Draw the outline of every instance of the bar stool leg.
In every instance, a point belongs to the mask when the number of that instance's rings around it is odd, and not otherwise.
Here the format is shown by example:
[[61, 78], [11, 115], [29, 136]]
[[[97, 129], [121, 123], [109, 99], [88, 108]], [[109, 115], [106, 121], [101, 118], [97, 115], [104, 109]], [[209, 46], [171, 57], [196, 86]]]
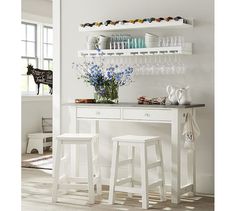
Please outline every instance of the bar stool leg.
[[161, 142], [159, 141], [157, 141], [155, 145], [156, 152], [157, 158], [158, 160], [158, 156], [159, 154], [159, 159], [161, 163], [161, 164], [158, 170], [159, 178], [163, 179], [162, 180], [162, 185], [160, 187], [160, 195], [161, 201], [165, 201], [166, 200], [165, 193], [165, 178], [164, 173], [163, 162], [162, 147]]
[[94, 142], [94, 156], [98, 158], [97, 159], [95, 166], [95, 173], [97, 177], [98, 175], [98, 180], [96, 186], [97, 194], [100, 195], [102, 194], [101, 176], [100, 160], [99, 159], [99, 140], [97, 137]]
[[[129, 146], [128, 159], [132, 159], [132, 160], [128, 168], [129, 173], [128, 177], [131, 177], [131, 181], [132, 180], [130, 185], [132, 186], [130, 187], [134, 187], [133, 178], [134, 180], [133, 176], [134, 178], [134, 163], [135, 147], [133, 146]], [[132, 193], [128, 193], [128, 197], [130, 197], [130, 199], [133, 195]]]
[[87, 145], [87, 151], [88, 167], [88, 190], [89, 204], [94, 204], [95, 202], [94, 186], [93, 177], [93, 163], [92, 156], [93, 158], [92, 153], [92, 145], [93, 144], [89, 143]]
[[145, 143], [143, 143], [142, 145], [141, 143], [140, 151], [141, 169], [141, 180], [142, 198], [142, 208], [144, 209], [148, 209], [149, 205], [148, 188], [148, 177], [147, 160], [147, 147]]
[[99, 175], [98, 178], [99, 176], [97, 184], [96, 185], [97, 193], [98, 195], [102, 195], [102, 188], [101, 179], [101, 175], [100, 164], [99, 166], [98, 169], [99, 167], [98, 174]]
[[113, 142], [113, 151], [112, 156], [111, 173], [110, 178], [109, 195], [109, 204], [114, 204], [115, 196], [114, 198], [115, 190], [115, 186], [117, 178], [117, 171], [119, 159], [119, 153], [120, 147], [118, 142]]
[[54, 178], [53, 184], [52, 197], [52, 202], [54, 202], [54, 204], [57, 200], [58, 185], [59, 181], [60, 170], [61, 154], [61, 149], [62, 145], [60, 140], [58, 140], [57, 143], [56, 150], [56, 154], [55, 152], [56, 157], [53, 159], [57, 159], [55, 161]]

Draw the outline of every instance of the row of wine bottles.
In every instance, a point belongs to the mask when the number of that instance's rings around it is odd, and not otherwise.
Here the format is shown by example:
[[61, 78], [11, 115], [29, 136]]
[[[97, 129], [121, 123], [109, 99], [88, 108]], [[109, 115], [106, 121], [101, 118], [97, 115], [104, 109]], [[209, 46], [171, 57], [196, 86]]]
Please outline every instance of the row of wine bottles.
[[176, 21], [183, 20], [184, 23], [187, 23], [187, 20], [179, 16], [173, 17], [167, 16], [169, 17], [163, 18], [164, 17], [155, 18], [151, 17], [151, 18], [138, 19], [126, 20], [119, 20], [117, 21], [107, 20], [103, 22], [100, 22], [86, 23], [79, 25], [82, 27], [91, 27], [95, 26], [99, 27], [103, 25], [103, 26], [114, 25], [121, 24], [121, 25], [130, 23], [134, 24], [139, 23], [145, 23], [160, 22], [164, 21], [168, 22], [172, 20]]

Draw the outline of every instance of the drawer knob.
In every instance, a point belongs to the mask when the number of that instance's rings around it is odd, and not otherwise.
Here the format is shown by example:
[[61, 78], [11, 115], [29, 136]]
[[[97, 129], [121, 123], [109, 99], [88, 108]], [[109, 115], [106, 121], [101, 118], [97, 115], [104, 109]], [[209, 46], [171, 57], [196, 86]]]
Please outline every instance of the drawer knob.
[[150, 117], [150, 114], [149, 113], [145, 113], [145, 115], [143, 116]]

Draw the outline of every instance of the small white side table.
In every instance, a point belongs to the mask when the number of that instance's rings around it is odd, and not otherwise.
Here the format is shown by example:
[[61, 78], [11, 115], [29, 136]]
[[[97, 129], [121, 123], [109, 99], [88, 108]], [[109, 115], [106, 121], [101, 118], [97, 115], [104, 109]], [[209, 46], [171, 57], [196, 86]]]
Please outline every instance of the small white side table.
[[47, 137], [48, 138], [52, 138], [52, 133], [31, 133], [33, 134], [28, 134], [28, 138], [27, 153], [31, 153], [32, 150], [35, 149], [37, 150], [39, 154], [43, 154], [43, 149], [44, 147], [48, 147], [52, 146], [52, 142], [50, 141], [51, 142], [46, 142]]

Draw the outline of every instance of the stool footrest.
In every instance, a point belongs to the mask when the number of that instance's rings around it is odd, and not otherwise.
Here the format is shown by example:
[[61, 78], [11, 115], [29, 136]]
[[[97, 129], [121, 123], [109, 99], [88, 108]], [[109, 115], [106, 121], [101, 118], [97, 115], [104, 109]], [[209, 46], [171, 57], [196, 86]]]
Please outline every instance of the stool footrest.
[[181, 195], [189, 192], [193, 191], [193, 184], [190, 184], [186, 185], [180, 188], [180, 193]]
[[130, 164], [132, 163], [133, 159], [129, 159], [121, 161], [120, 161], [118, 165], [121, 166], [125, 165]]
[[163, 180], [158, 180], [148, 185], [149, 188], [152, 188], [156, 186], [161, 186], [163, 184]]
[[[83, 183], [88, 183], [88, 178], [84, 177], [68, 177], [63, 179], [66, 179], [67, 182]], [[94, 176], [93, 181], [95, 185], [98, 181], [99, 179], [99, 176]]]
[[121, 185], [132, 182], [132, 177], [126, 177], [128, 178], [123, 178], [116, 181], [116, 185]]
[[86, 188], [87, 190], [88, 186], [87, 184], [63, 184], [65, 183], [57, 185], [59, 186], [59, 189], [75, 189]]
[[82, 183], [87, 183], [88, 182], [88, 178], [84, 177], [67, 177], [67, 181], [69, 182]]
[[160, 166], [161, 166], [161, 161], [158, 161], [147, 165], [147, 168], [150, 169]]
[[43, 145], [43, 147], [47, 147], [52, 146], [52, 142], [44, 142]]
[[65, 161], [67, 158], [68, 157], [64, 156], [61, 158], [61, 161]]
[[141, 194], [141, 189], [139, 188], [128, 187], [120, 186], [115, 186], [115, 191], [117, 191], [131, 193]]
[[140, 186], [141, 184], [141, 182], [136, 180], [132, 180], [133, 184], [136, 185]]
[[67, 179], [65, 174], [64, 174], [62, 175], [61, 175], [59, 179], [59, 183], [63, 182], [61, 181], [66, 181]]

